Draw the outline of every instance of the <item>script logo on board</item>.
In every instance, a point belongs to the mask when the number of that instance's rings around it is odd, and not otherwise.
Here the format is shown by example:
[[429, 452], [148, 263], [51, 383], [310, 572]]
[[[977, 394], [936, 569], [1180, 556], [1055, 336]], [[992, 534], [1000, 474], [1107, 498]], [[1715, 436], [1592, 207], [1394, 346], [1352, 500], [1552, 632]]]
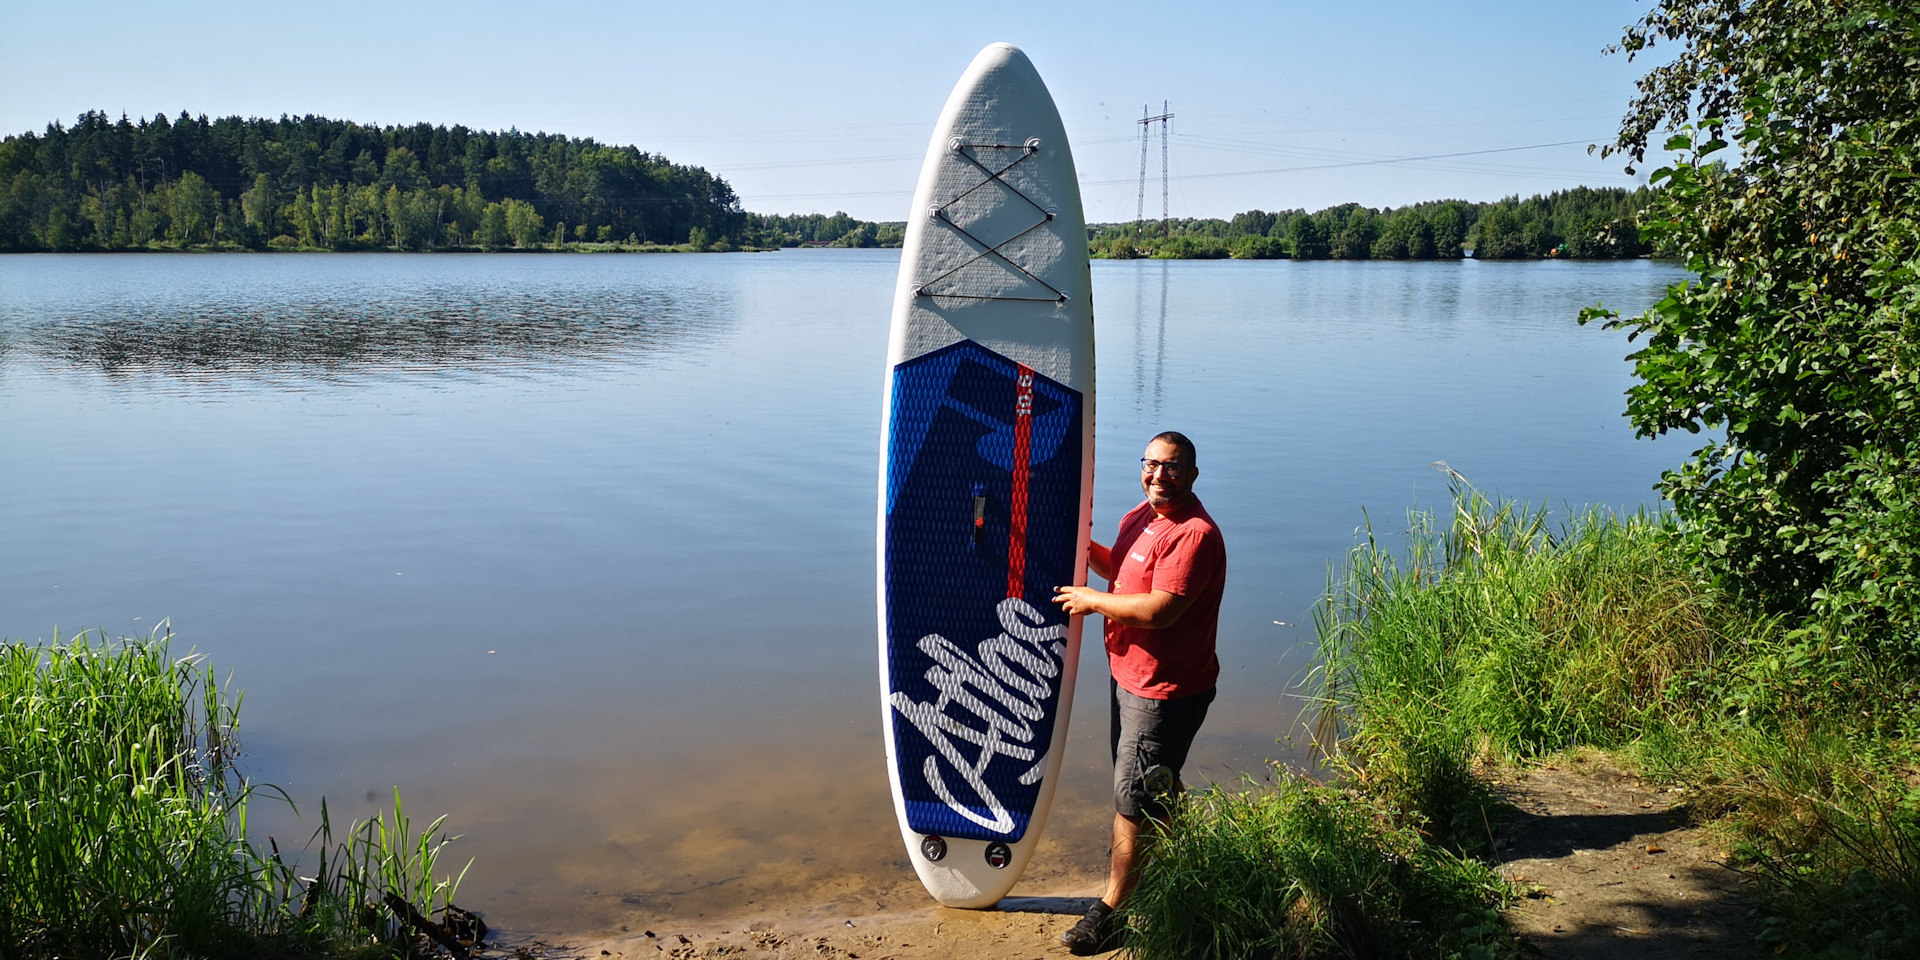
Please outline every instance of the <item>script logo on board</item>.
[[927, 785], [954, 813], [995, 833], [1011, 834], [1016, 820], [988, 783], [987, 769], [999, 755], [1031, 765], [1016, 781], [1031, 786], [1044, 775], [1047, 743], [1036, 743], [1035, 723], [1043, 718], [1054, 693], [1053, 681], [1060, 673], [1067, 631], [1066, 624], [1045, 625], [1045, 615], [1023, 599], [1011, 596], [995, 606], [1003, 632], [980, 642], [971, 654], [936, 632], [922, 637], [916, 646], [935, 662], [924, 674], [938, 695], [932, 701], [918, 701], [899, 691], [888, 696], [891, 706], [928, 740], [933, 749], [920, 769]]

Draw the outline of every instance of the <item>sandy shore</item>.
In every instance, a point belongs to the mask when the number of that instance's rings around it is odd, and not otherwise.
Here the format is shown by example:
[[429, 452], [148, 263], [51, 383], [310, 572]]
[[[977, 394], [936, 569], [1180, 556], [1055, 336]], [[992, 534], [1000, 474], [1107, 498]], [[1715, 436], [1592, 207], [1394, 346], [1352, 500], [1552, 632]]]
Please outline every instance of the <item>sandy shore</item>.
[[1094, 812], [1075, 808], [1045, 838], [1014, 893], [989, 910], [947, 910], [933, 901], [901, 858], [900, 869], [864, 874], [819, 874], [807, 894], [795, 896], [791, 887], [761, 886], [749, 878], [709, 889], [603, 898], [591, 925], [551, 931], [510, 928], [489, 944], [488, 956], [529, 956], [548, 960], [657, 957], [854, 958], [858, 960], [968, 958], [1023, 960], [1049, 955], [1067, 956], [1057, 938], [1086, 911], [1105, 886], [1105, 847], [1093, 838]]
[[[811, 778], [769, 761], [781, 791], [739, 789], [749, 809], [718, 808], [709, 796], [678, 796], [674, 803], [704, 804], [701, 810], [653, 807], [604, 841], [610, 852], [640, 851], [560, 877], [529, 877], [508, 895], [462, 902], [499, 928], [487, 956], [512, 956], [522, 947], [533, 957], [566, 958], [753, 956], [760, 957], [1031, 958], [1064, 951], [1056, 941], [1104, 889], [1111, 815], [1092, 778], [1057, 800], [1031, 862], [1008, 898], [991, 911], [948, 910], [933, 901], [912, 871], [884, 796], [848, 799], [846, 782]], [[702, 825], [700, 814], [728, 825], [749, 822], [776, 795], [807, 817], [761, 817], [758, 831]]]
[[1057, 939], [1093, 901], [1098, 888], [1088, 888], [1075, 895], [1010, 897], [988, 911], [952, 910], [933, 905], [871, 913], [858, 917], [820, 915], [820, 911], [766, 915], [703, 927], [629, 929], [614, 936], [552, 946], [548, 957], [695, 958], [742, 956], [780, 960], [791, 958], [851, 958], [855, 960], [939, 960], [961, 958], [1014, 959], [1067, 954]]

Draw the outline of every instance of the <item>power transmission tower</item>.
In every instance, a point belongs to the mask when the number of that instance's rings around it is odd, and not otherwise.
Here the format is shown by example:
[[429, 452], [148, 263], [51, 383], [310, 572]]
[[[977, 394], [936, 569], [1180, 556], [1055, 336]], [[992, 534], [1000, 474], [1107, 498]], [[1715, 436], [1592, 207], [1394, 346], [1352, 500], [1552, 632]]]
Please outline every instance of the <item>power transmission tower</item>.
[[1143, 104], [1143, 119], [1139, 121], [1141, 154], [1140, 159], [1139, 185], [1136, 212], [1136, 239], [1141, 235], [1144, 216], [1144, 196], [1149, 140], [1149, 129], [1147, 117], [1150, 109]]
[[1174, 116], [1167, 101], [1163, 101], [1163, 114], [1156, 116], [1149, 116], [1150, 107], [1143, 105], [1143, 118], [1139, 121], [1141, 132], [1141, 159], [1136, 214], [1136, 238], [1140, 235], [1144, 219], [1145, 182], [1149, 144], [1152, 124], [1159, 123], [1162, 154], [1162, 228], [1163, 236], [1168, 232], [1169, 210], [1168, 180], [1169, 154], [1169, 122]]

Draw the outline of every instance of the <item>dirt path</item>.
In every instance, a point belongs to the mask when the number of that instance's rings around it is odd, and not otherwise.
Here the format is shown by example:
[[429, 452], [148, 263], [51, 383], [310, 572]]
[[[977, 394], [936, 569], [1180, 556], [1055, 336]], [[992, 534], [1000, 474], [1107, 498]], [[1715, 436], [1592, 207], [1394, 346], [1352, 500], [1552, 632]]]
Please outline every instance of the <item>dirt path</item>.
[[1553, 960], [1580, 960], [1751, 957], [1753, 950], [1741, 875], [1728, 868], [1703, 829], [1690, 824], [1684, 793], [1648, 784], [1618, 770], [1603, 758], [1578, 758], [1546, 767], [1498, 773], [1496, 786], [1517, 810], [1496, 827], [1496, 848], [1504, 875], [1533, 892], [1508, 911], [1509, 922], [1531, 954]]

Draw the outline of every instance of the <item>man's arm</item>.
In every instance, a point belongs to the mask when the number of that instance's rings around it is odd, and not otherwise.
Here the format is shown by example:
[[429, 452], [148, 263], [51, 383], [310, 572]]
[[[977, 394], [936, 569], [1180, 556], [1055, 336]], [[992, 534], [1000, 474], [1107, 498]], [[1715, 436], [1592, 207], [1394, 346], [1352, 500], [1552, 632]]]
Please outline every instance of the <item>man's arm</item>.
[[1088, 566], [1091, 573], [1103, 579], [1112, 580], [1111, 550], [1108, 546], [1089, 540]]
[[1163, 629], [1174, 624], [1192, 604], [1194, 598], [1159, 590], [1136, 594], [1117, 594], [1100, 591], [1090, 587], [1058, 586], [1054, 600], [1070, 615], [1100, 614], [1110, 621], [1131, 627]]

